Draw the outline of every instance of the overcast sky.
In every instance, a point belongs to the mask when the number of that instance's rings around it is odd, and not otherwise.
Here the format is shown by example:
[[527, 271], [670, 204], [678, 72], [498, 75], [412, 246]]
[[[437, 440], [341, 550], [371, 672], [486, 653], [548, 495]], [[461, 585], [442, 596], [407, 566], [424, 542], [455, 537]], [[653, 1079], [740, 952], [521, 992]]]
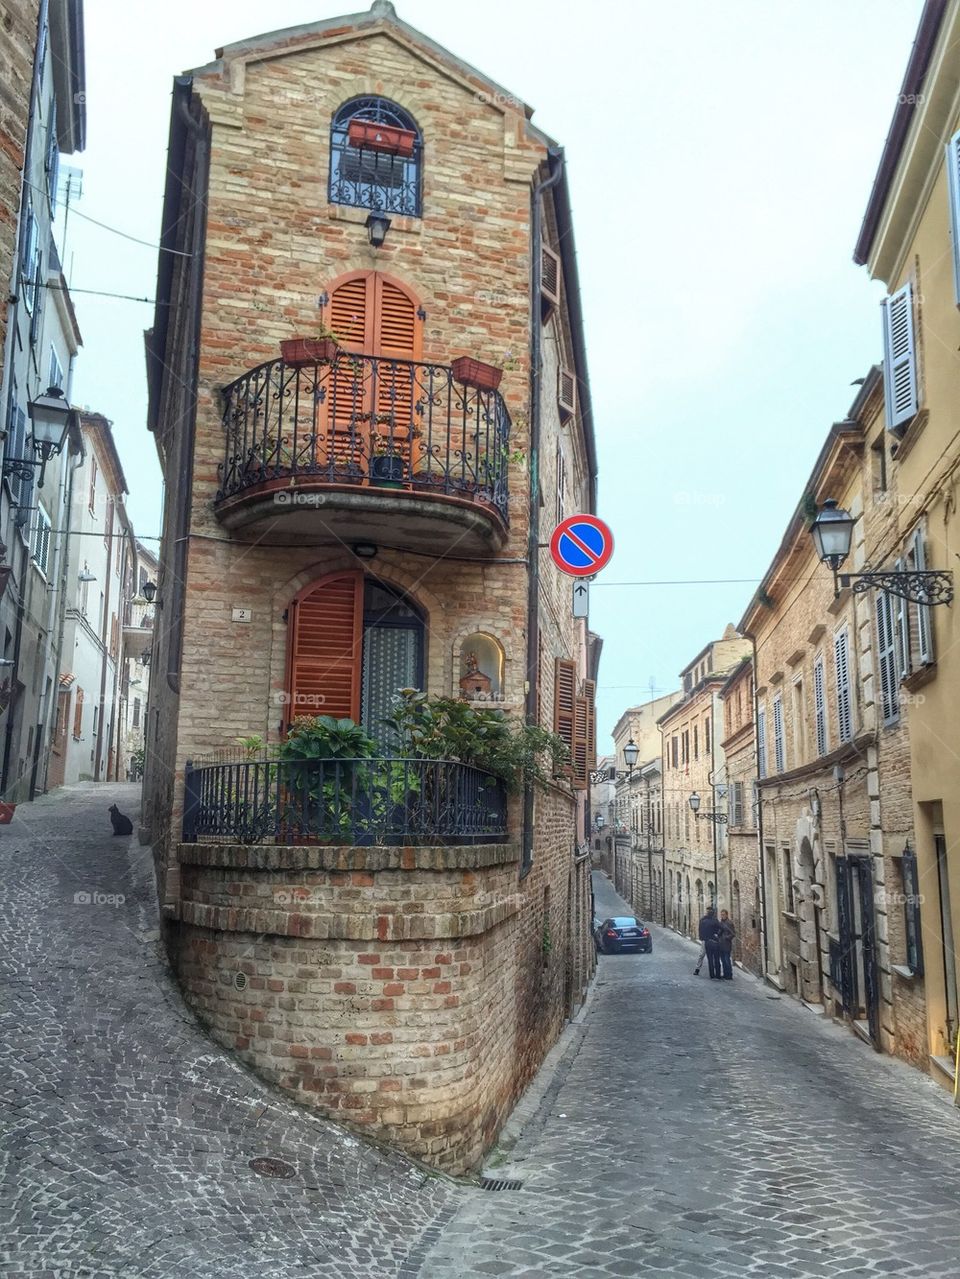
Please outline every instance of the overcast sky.
[[[618, 551], [593, 588], [591, 626], [605, 637], [599, 700], [599, 750], [622, 709], [676, 686], [676, 674], [727, 622], [738, 621], [784, 530], [829, 426], [844, 415], [857, 391], [850, 383], [881, 357], [880, 288], [852, 263], [852, 250], [920, 13], [920, 0], [595, 0], [588, 6], [563, 0], [489, 0], [477, 7], [444, 0], [401, 0], [398, 14], [535, 106], [535, 121], [565, 145], [569, 167], [600, 462], [600, 512], [614, 528]], [[164, 0], [86, 0], [88, 150], [70, 161], [85, 171], [78, 211], [155, 245], [159, 231], [172, 76], [212, 60], [217, 45], [351, 10], [328, 0]], [[146, 431], [142, 331], [152, 321], [152, 307], [80, 293], [84, 288], [153, 297], [157, 253], [71, 216], [66, 262], [85, 344], [75, 372], [74, 399], [111, 417], [131, 492], [130, 509], [139, 535], [158, 535], [161, 491], [152, 439]], [[713, 585], [620, 585], [638, 581], [712, 579]]]

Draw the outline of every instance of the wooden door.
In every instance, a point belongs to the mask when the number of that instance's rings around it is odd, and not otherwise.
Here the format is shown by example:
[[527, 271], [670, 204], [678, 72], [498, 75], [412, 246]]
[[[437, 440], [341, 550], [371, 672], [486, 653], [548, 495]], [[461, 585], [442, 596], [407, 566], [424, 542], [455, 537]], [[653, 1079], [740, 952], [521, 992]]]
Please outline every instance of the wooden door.
[[[416, 436], [414, 407], [418, 398], [416, 361], [421, 357], [421, 326], [416, 299], [400, 282], [377, 271], [350, 273], [331, 286], [329, 326], [340, 339], [343, 352], [329, 378], [327, 402], [323, 410], [321, 434], [327, 439], [327, 460], [340, 469], [366, 471], [366, 459], [378, 452], [396, 452], [408, 463]], [[368, 358], [350, 360], [351, 355]]]
[[363, 612], [363, 573], [357, 569], [328, 576], [304, 588], [292, 603], [289, 617], [288, 697], [285, 727], [297, 716], [326, 715], [358, 721], [360, 706], [360, 666]]

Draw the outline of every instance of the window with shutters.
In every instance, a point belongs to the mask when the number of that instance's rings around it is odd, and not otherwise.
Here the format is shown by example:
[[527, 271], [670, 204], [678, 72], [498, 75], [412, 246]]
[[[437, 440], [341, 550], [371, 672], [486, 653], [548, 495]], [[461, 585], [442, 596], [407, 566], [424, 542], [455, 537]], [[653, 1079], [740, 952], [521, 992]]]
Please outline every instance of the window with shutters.
[[45, 162], [45, 171], [49, 205], [52, 213], [56, 207], [59, 172], [59, 152], [56, 113], [56, 104], [55, 99], [51, 104], [51, 112], [48, 124], [48, 132]]
[[[916, 605], [917, 654], [921, 666], [934, 662], [934, 653], [930, 605]], [[922, 526], [918, 527], [913, 534], [908, 555], [908, 566], [919, 571], [925, 571], [927, 567], [925, 544]]]
[[775, 771], [780, 774], [786, 770], [786, 760], [784, 734], [784, 725], [782, 701], [782, 696], [778, 693], [774, 698], [772, 703], [773, 719], [773, 738]]
[[63, 387], [63, 369], [54, 347], [51, 344], [47, 386], [52, 387]]
[[815, 726], [816, 746], [818, 757], [825, 755], [828, 751], [828, 741], [825, 664], [823, 654], [819, 653], [815, 659], [813, 669], [815, 715]]
[[707, 717], [704, 722], [704, 750], [709, 753], [712, 749], [711, 728], [711, 721], [710, 717]]
[[745, 816], [744, 809], [744, 782], [736, 781], [731, 784], [730, 791], [730, 805], [729, 822], [731, 826], [740, 827], [744, 825]]
[[371, 736], [389, 746], [384, 723], [400, 688], [422, 688], [424, 664], [424, 619], [418, 607], [401, 592], [359, 571], [350, 570], [328, 576], [304, 588], [292, 603], [288, 614], [289, 642], [286, 725], [298, 716], [328, 715], [360, 722]]
[[566, 481], [566, 466], [561, 443], [557, 443], [556, 469], [556, 523], [560, 524], [564, 520]]
[[913, 289], [909, 282], [883, 301], [884, 370], [885, 411], [888, 428], [901, 434], [918, 410], [918, 388]]
[[419, 218], [421, 214], [422, 172], [422, 135], [412, 116], [400, 106], [386, 98], [366, 96], [354, 98], [343, 104], [334, 115], [331, 123], [329, 189], [329, 202]]
[[22, 281], [22, 293], [26, 310], [32, 315], [36, 308], [38, 299], [42, 261], [42, 254], [39, 241], [39, 226], [34, 212], [32, 200], [28, 200], [24, 224], [20, 265]]
[[400, 280], [381, 272], [359, 271], [340, 277], [329, 286], [329, 328], [337, 335], [345, 351], [377, 358], [362, 361], [338, 360], [330, 373], [323, 402], [318, 407], [319, 458], [349, 476], [362, 474], [368, 458], [388, 451], [416, 464], [420, 450], [420, 414], [422, 395], [415, 362], [421, 357], [422, 327], [417, 298]]
[[695, 762], [699, 757], [699, 738], [698, 727], [694, 724], [693, 731], [693, 758]]
[[80, 740], [82, 736], [83, 713], [84, 699], [84, 690], [78, 686], [76, 694], [73, 723], [73, 736], [75, 740]]
[[835, 671], [837, 711], [837, 729], [839, 742], [849, 742], [853, 736], [852, 692], [850, 678], [849, 631], [845, 628], [835, 634], [834, 641]]
[[757, 764], [759, 777], [764, 779], [767, 775], [767, 753], [766, 730], [766, 707], [759, 707], [757, 714], [756, 736], [757, 744]]
[[48, 572], [49, 562], [51, 527], [51, 521], [42, 505], [38, 505], [36, 509], [36, 523], [33, 540], [32, 557], [34, 563], [40, 572], [46, 576]]
[[[912, 667], [912, 652], [909, 602], [899, 596], [892, 596], [890, 600], [892, 613], [893, 635], [896, 652], [896, 673], [898, 682], [909, 675]], [[899, 573], [905, 571], [906, 565], [902, 559], [896, 559], [893, 570]]]
[[89, 482], [88, 501], [88, 507], [91, 512], [95, 511], [98, 470], [96, 458], [92, 456], [91, 458]]
[[945, 161], [948, 178], [948, 192], [953, 270], [955, 295], [955, 300], [960, 306], [960, 131], [947, 142]]
[[897, 662], [894, 632], [894, 615], [890, 596], [885, 592], [877, 592], [876, 597], [876, 618], [878, 647], [877, 664], [881, 714], [884, 724], [890, 724], [897, 720], [899, 713]]
[[677, 769], [679, 765], [678, 762], [678, 740], [677, 736], [673, 736], [671, 740], [671, 751], [670, 755], [672, 768]]
[[576, 663], [568, 659], [556, 658], [555, 664], [554, 707], [554, 730], [564, 743], [567, 748], [570, 760], [568, 771], [572, 773], [576, 757]]
[[559, 256], [547, 246], [543, 245], [541, 251], [541, 312], [543, 320], [547, 319], [560, 302], [561, 276], [561, 262]]

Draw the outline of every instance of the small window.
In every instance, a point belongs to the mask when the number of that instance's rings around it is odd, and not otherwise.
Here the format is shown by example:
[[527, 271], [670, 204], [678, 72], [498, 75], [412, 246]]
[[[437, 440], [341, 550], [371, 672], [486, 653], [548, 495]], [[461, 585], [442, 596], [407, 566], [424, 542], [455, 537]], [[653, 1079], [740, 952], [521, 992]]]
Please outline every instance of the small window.
[[781, 695], [778, 694], [773, 700], [774, 759], [776, 772], [781, 773], [785, 771], [786, 765], [783, 712]]
[[557, 450], [556, 479], [556, 523], [560, 524], [564, 518], [566, 482], [566, 467], [562, 448], [558, 442]]
[[56, 106], [55, 101], [52, 107], [48, 131], [45, 167], [49, 205], [52, 213], [56, 207], [59, 172], [59, 150], [57, 129]]
[[46, 576], [48, 572], [49, 560], [51, 525], [51, 521], [42, 505], [38, 505], [36, 512], [37, 520], [33, 538], [32, 559], [39, 571]]
[[822, 653], [817, 655], [813, 666], [814, 684], [815, 721], [816, 744], [818, 757], [826, 754], [828, 750], [825, 685], [825, 668], [824, 659]]
[[901, 862], [903, 889], [906, 956], [907, 964], [915, 976], [923, 976], [923, 960], [921, 918], [921, 899], [916, 854], [909, 846], [904, 851]]
[[95, 511], [98, 470], [96, 458], [92, 456], [91, 463], [88, 498], [88, 507], [91, 512]]
[[47, 385], [50, 387], [58, 387], [63, 388], [63, 369], [55, 349], [51, 345]]
[[849, 645], [848, 632], [845, 628], [835, 634], [834, 645], [837, 709], [837, 729], [840, 742], [850, 741], [853, 736], [852, 696], [849, 667]]
[[141, 710], [141, 702], [139, 698], [134, 698], [132, 712], [132, 728], [140, 728]]
[[360, 97], [343, 104], [334, 115], [331, 126], [329, 200], [333, 203], [410, 216], [421, 216], [422, 141], [419, 129], [411, 116], [395, 103], [381, 97]]
[[75, 702], [73, 724], [73, 736], [75, 740], [80, 740], [82, 736], [83, 708], [84, 704], [84, 690], [78, 686]]
[[757, 738], [757, 759], [758, 774], [759, 778], [765, 778], [767, 774], [766, 714], [766, 709], [762, 707], [758, 709], [756, 734]]
[[918, 409], [918, 387], [913, 288], [908, 282], [902, 287], [883, 301], [884, 375], [885, 407], [888, 428], [901, 436]]

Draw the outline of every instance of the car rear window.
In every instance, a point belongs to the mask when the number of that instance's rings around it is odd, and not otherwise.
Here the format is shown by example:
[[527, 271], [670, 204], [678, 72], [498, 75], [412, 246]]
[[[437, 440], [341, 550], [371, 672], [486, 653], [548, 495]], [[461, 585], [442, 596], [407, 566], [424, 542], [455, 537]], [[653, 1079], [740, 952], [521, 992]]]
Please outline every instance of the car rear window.
[[637, 923], [636, 919], [632, 917], [616, 917], [611, 922], [616, 927], [635, 927]]

